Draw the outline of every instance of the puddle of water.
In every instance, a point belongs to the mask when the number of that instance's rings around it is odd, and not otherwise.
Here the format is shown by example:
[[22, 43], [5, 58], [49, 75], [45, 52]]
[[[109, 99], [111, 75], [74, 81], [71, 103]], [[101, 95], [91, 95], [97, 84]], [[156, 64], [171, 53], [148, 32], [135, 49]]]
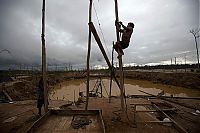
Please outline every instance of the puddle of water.
[[[127, 95], [146, 95], [138, 90], [140, 90], [156, 95], [163, 90], [164, 90], [166, 96], [170, 96], [171, 95], [175, 96], [188, 97], [200, 97], [200, 91], [195, 89], [188, 89], [186, 88], [173, 86], [169, 85], [155, 84], [151, 82], [147, 81], [136, 80], [130, 79], [125, 79], [124, 83], [125, 83], [126, 96]], [[79, 92], [86, 92], [86, 79], [81, 79], [77, 80], [72, 80], [66, 81], [55, 86], [53, 90], [51, 90], [50, 95], [49, 94], [50, 99], [62, 99], [72, 101], [77, 100], [79, 96]], [[103, 95], [104, 97], [108, 97], [109, 92], [110, 80], [108, 79], [102, 79], [102, 87]], [[112, 88], [112, 96], [119, 96], [120, 94], [119, 88], [118, 88], [116, 83], [114, 82], [113, 81]], [[100, 80], [97, 81], [97, 79], [92, 79], [90, 82], [90, 90], [96, 89], [98, 85]], [[99, 93], [100, 91], [100, 86], [99, 88]], [[96, 88], [95, 86], [96, 84]]]

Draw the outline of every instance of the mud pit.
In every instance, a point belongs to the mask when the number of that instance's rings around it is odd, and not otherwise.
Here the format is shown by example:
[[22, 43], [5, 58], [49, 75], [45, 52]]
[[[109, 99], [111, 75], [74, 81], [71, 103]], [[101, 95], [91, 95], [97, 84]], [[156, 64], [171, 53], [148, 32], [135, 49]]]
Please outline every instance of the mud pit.
[[[162, 91], [162, 89], [165, 93], [165, 96], [169, 96], [174, 95], [172, 96], [189, 97], [200, 97], [200, 90], [184, 88], [182, 87], [178, 87], [170, 85], [155, 84], [151, 82], [147, 81], [137, 80], [129, 79], [125, 79], [125, 83], [126, 95], [146, 95], [138, 90], [140, 90], [156, 95]], [[84, 92], [85, 94], [86, 83], [85, 85], [86, 81], [85, 79], [81, 79], [77, 80], [70, 80], [62, 82], [58, 84], [50, 91], [50, 96], [49, 94], [50, 99], [54, 100], [59, 99], [63, 99], [71, 101], [77, 100], [78, 98], [78, 93], [80, 92]], [[109, 90], [110, 80], [106, 78], [103, 78], [101, 84], [102, 82], [103, 95], [104, 97], [108, 97], [109, 93]], [[112, 96], [119, 96], [120, 94], [119, 90], [115, 82], [113, 82], [112, 91]], [[90, 90], [96, 89], [95, 84], [98, 83], [97, 79], [92, 79], [90, 82]], [[99, 90], [100, 92], [100, 88], [99, 86]], [[75, 93], [75, 98], [74, 96]]]
[[[2, 104], [0, 109], [1, 115], [1, 119], [0, 129], [6, 132], [22, 132], [26, 130], [28, 126], [32, 123], [38, 118], [37, 115], [36, 101], [31, 103], [31, 107], [27, 104], [23, 104], [19, 103], [20, 108], [16, 108], [16, 104], [12, 105], [13, 104]], [[50, 82], [51, 88], [51, 93], [49, 97], [50, 98], [49, 105], [50, 108], [57, 108], [62, 107], [68, 103], [67, 100], [74, 101], [74, 91], [75, 93], [75, 100], [77, 100], [79, 91], [85, 91], [86, 86], [85, 83], [86, 79], [78, 79], [68, 80], [73, 77], [68, 77], [66, 81], [62, 81], [67, 78], [59, 77], [59, 83], [58, 80], [53, 78], [51, 80], [55, 82]], [[163, 90], [165, 91], [165, 95], [169, 95], [173, 94], [174, 96], [193, 97], [200, 97], [200, 91], [197, 89], [177, 87], [171, 85], [167, 85], [157, 84], [147, 81], [129, 79], [125, 79], [125, 83], [126, 93], [128, 95], [136, 94], [141, 95], [139, 94], [145, 95], [137, 90], [142, 90], [149, 93], [156, 95]], [[179, 107], [180, 111], [179, 117], [175, 114], [171, 115], [180, 122], [185, 128], [192, 132], [199, 132], [200, 130], [198, 127], [199, 121], [199, 117], [200, 115], [196, 116], [191, 113], [197, 110]], [[107, 123], [106, 122], [107, 131], [112, 131], [112, 130], [117, 132], [118, 128], [120, 123], [117, 123], [117, 127], [115, 129], [108, 129], [108, 127], [112, 127], [113, 123], [111, 120], [113, 116], [112, 111], [110, 114], [107, 106], [101, 107], [104, 102], [108, 103], [108, 99], [98, 101], [97, 105], [95, 100], [91, 106], [92, 102], [93, 101], [89, 101], [89, 106], [92, 108], [96, 107], [97, 108], [103, 108], [105, 113], [104, 117]], [[20, 100], [27, 99], [35, 99], [35, 87], [35, 83], [32, 83], [32, 85], [22, 85], [26, 87], [20, 87], [18, 86], [14, 89], [21, 94], [22, 98], [15, 98]], [[183, 99], [179, 100], [175, 100], [175, 101], [184, 103], [194, 107], [196, 109], [200, 108], [200, 104], [199, 100], [192, 100]], [[105, 88], [109, 93], [109, 79], [103, 78], [103, 95], [108, 98]], [[112, 96], [119, 96], [119, 91], [114, 81], [113, 84]], [[11, 122], [6, 123], [8, 124], [2, 123], [6, 120], [12, 120], [9, 118], [15, 118], [15, 113], [20, 114], [24, 114], [22, 113], [27, 112], [23, 115], [17, 116], [18, 117]], [[119, 102], [113, 102], [117, 105], [111, 110], [116, 110], [120, 108], [120, 101], [116, 99]], [[91, 90], [93, 89], [97, 79], [92, 79], [90, 84]], [[147, 128], [146, 132], [148, 132], [151, 126], [146, 126], [144, 125], [140, 128]], [[126, 130], [127, 125], [121, 125], [120, 126], [124, 126], [123, 130]], [[30, 91], [30, 95], [27, 95], [26, 91]], [[78, 109], [83, 109], [85, 105], [80, 105], [83, 107]], [[77, 109], [76, 106], [73, 106], [72, 109]], [[2, 115], [7, 112], [9, 112], [9, 114]], [[183, 118], [187, 118], [187, 120], [183, 121]], [[158, 127], [157, 131], [162, 131]], [[13, 109], [18, 109], [17, 112]], [[28, 81], [27, 84], [31, 84]], [[178, 106], [175, 103], [174, 106]], [[166, 127], [166, 133], [168, 130]], [[160, 99], [157, 100], [160, 102]], [[192, 123], [190, 122], [192, 119]], [[27, 111], [32, 110], [34, 111]], [[140, 131], [140, 129], [137, 130]], [[13, 91], [8, 91], [11, 92]], [[28, 110], [23, 110], [26, 109]]]

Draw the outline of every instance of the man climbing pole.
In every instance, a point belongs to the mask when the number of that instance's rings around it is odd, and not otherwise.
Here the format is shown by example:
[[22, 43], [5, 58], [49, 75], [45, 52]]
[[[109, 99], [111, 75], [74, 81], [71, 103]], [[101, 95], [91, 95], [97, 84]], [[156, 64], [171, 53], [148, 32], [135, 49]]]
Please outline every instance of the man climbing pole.
[[126, 49], [129, 45], [130, 39], [133, 32], [134, 24], [131, 22], [129, 22], [127, 26], [124, 26], [122, 22], [117, 23], [115, 24], [120, 26], [118, 27], [122, 26], [124, 28], [122, 29], [121, 29], [118, 31], [122, 33], [122, 37], [120, 42], [116, 42], [115, 46], [114, 44], [114, 49], [115, 49], [117, 53], [119, 48], [120, 53], [123, 55], [124, 55], [123, 50], [124, 49]]

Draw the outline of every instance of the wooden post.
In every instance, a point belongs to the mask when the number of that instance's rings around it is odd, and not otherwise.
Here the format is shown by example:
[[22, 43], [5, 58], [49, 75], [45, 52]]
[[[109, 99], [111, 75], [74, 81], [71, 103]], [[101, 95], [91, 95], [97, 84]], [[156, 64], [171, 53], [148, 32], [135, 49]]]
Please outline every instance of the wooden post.
[[[124, 104], [124, 89], [123, 74], [123, 70], [122, 55], [120, 54], [118, 54], [119, 64], [120, 78], [120, 91], [121, 103], [121, 107], [123, 112], [125, 111]], [[116, 19], [115, 21], [116, 31], [117, 40], [119, 43], [120, 39], [119, 32], [119, 28], [118, 21], [119, 23], [118, 10], [118, 4], [117, 0], [115, 0], [115, 13]], [[119, 51], [118, 53], [120, 53]]]
[[74, 106], [76, 101], [75, 94], [75, 88], [74, 90]]
[[45, 0], [43, 0], [42, 13], [42, 32], [41, 36], [42, 44], [42, 75], [43, 79], [44, 95], [44, 105], [45, 113], [49, 112], [48, 111], [48, 96], [47, 92], [46, 79], [46, 55], [45, 40]]
[[[90, 73], [90, 67], [89, 69], [90, 65], [90, 61], [89, 63], [90, 59], [90, 55], [91, 47], [91, 35], [90, 26], [89, 29], [88, 42], [88, 46], [87, 61], [87, 78], [86, 93], [86, 101], [85, 110], [89, 109], [88, 108], [89, 93], [89, 87]], [[92, 20], [92, 2], [94, 1], [90, 0], [89, 7], [89, 24]]]
[[136, 108], [137, 108], [136, 104], [134, 104], [134, 122], [136, 125]]
[[111, 97], [112, 91], [111, 93], [112, 85], [112, 80], [114, 71], [113, 73], [114, 69], [113, 70], [114, 65], [113, 67], [113, 62], [114, 48], [114, 40], [113, 42], [112, 55], [111, 69], [109, 70], [111, 71], [110, 76], [110, 86], [109, 99], [109, 104], [111, 101]]
[[101, 93], [101, 99], [103, 97], [102, 86], [102, 80], [100, 76], [100, 87], [101, 91], [100, 89]]

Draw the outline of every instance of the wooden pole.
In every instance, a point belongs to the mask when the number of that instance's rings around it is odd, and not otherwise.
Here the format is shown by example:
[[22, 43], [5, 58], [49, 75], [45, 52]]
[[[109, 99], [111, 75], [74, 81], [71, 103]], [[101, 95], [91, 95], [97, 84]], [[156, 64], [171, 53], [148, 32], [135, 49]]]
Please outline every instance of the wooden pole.
[[[124, 89], [123, 74], [123, 69], [122, 56], [123, 55], [119, 54], [121, 52], [118, 52], [119, 65], [120, 77], [120, 92], [121, 104], [121, 108], [123, 112], [125, 111], [124, 104]], [[115, 0], [115, 14], [116, 18], [115, 22], [116, 30], [117, 41], [119, 42], [120, 41], [119, 30], [119, 26], [118, 21], [119, 23], [118, 10], [118, 2], [119, 1]]]
[[[85, 110], [89, 109], [88, 108], [89, 94], [89, 87], [90, 73], [90, 67], [89, 69], [90, 65], [90, 58], [91, 44], [91, 35], [90, 26], [89, 28], [88, 42], [88, 46], [87, 61], [87, 78], [86, 93], [86, 101]], [[89, 7], [89, 24], [92, 20], [92, 2], [94, 1], [90, 0]]]
[[102, 86], [102, 80], [100, 76], [100, 87], [101, 91], [100, 89], [101, 93], [101, 99], [103, 97]]
[[47, 92], [46, 79], [46, 55], [45, 40], [45, 0], [43, 0], [42, 11], [42, 32], [41, 36], [42, 44], [42, 75], [43, 79], [44, 95], [44, 107], [46, 114], [48, 111], [48, 96]]
[[113, 42], [112, 54], [112, 58], [111, 67], [112, 67], [110, 71], [111, 71], [110, 76], [110, 86], [109, 99], [109, 104], [111, 101], [111, 97], [112, 91], [111, 93], [112, 85], [113, 72], [114, 74], [113, 70], [114, 71], [113, 69], [114, 65], [113, 67], [113, 62], [114, 48], [114, 40]]
[[118, 11], [118, 2], [119, 1], [115, 0], [115, 14], [116, 18], [115, 22], [116, 30], [117, 41], [120, 41], [119, 31], [119, 27], [118, 22], [119, 22]]

